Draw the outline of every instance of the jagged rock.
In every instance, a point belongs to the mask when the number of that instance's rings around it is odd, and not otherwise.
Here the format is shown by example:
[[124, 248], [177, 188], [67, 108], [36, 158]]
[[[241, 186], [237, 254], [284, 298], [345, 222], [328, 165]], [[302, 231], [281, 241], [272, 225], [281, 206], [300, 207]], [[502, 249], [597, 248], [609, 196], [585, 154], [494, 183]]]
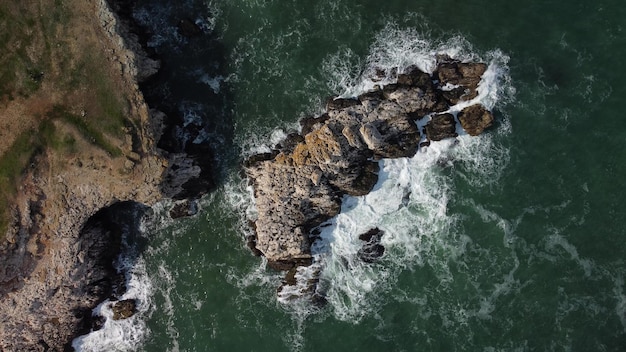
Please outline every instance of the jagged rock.
[[208, 166], [212, 161], [212, 154], [208, 147], [205, 153], [171, 153], [169, 156], [169, 164], [163, 177], [163, 182], [161, 186], [161, 190], [164, 195], [175, 200], [180, 200], [194, 197], [198, 197], [204, 194], [214, 187], [213, 179]]
[[263, 255], [261, 251], [259, 251], [256, 247], [256, 236], [254, 235], [249, 235], [251, 236], [246, 236], [246, 244], [248, 248], [252, 251], [255, 256], [261, 256]]
[[458, 118], [461, 125], [466, 132], [472, 136], [476, 136], [482, 133], [484, 130], [492, 125], [494, 120], [493, 114], [487, 110], [481, 105], [476, 104], [465, 108], [458, 114]]
[[359, 235], [359, 239], [365, 242], [361, 249], [358, 251], [357, 256], [365, 262], [370, 263], [374, 262], [383, 256], [385, 250], [384, 246], [380, 243], [381, 239], [384, 234], [384, 232], [378, 228], [374, 228], [365, 233]]
[[329, 115], [327, 114], [322, 114], [321, 116], [317, 117], [306, 117], [300, 120], [300, 124], [302, 128], [301, 135], [305, 135], [309, 133], [314, 130], [316, 126], [318, 127], [322, 125], [327, 119], [328, 121]]
[[440, 114], [432, 117], [425, 127], [425, 129], [427, 136], [430, 141], [439, 141], [446, 138], [457, 137], [456, 128], [456, 123], [453, 115], [449, 114]]
[[438, 65], [436, 73], [440, 85], [443, 89], [442, 96], [451, 104], [455, 104], [461, 101], [465, 101], [470, 100], [476, 97], [478, 93], [477, 91], [478, 85], [482, 76], [487, 69], [487, 65], [483, 63], [463, 63], [456, 61], [446, 61]]
[[111, 308], [113, 312], [113, 319], [116, 320], [126, 319], [132, 316], [136, 313], [136, 303], [134, 299], [128, 299], [124, 300], [118, 301], [113, 304]]
[[416, 66], [412, 66], [407, 69], [407, 73], [402, 74], [398, 75], [397, 84], [401, 85], [418, 87], [425, 90], [430, 90], [434, 88], [430, 75], [420, 70]]
[[[294, 288], [284, 289], [295, 285], [297, 267], [312, 264], [311, 244], [320, 225], [340, 212], [342, 197], [346, 195], [365, 195], [371, 191], [378, 179], [379, 166], [376, 160], [382, 158], [412, 157], [423, 139], [415, 120], [427, 116], [433, 116], [424, 129], [428, 139], [424, 144], [450, 137], [456, 137], [456, 122], [452, 114], [436, 114], [449, 108], [441, 87], [447, 84], [465, 85], [463, 89], [476, 90], [480, 77], [486, 66], [447, 61], [440, 63], [434, 78], [414, 67], [397, 76], [398, 82], [365, 93], [356, 98], [341, 98], [329, 100], [326, 105], [326, 112], [318, 117], [308, 117], [301, 120], [301, 134], [290, 134], [286, 140], [278, 144], [272, 152], [250, 157], [245, 163], [245, 171], [254, 190], [257, 217], [253, 226], [256, 236], [251, 236], [248, 242], [252, 250], [267, 257], [269, 266], [275, 269], [289, 271], [279, 292], [290, 295]], [[380, 244], [381, 230], [375, 228], [361, 237], [366, 242], [358, 255], [364, 261], [371, 262], [383, 256], [385, 248]], [[437, 86], [432, 79], [440, 79]]]
[[343, 109], [360, 104], [360, 101], [356, 99], [333, 98], [332, 98], [331, 98], [327, 100], [326, 109], [327, 111], [334, 110], [339, 110]]
[[174, 219], [196, 215], [198, 212], [198, 203], [194, 200], [184, 199], [184, 200], [176, 202], [169, 212], [170, 218]]

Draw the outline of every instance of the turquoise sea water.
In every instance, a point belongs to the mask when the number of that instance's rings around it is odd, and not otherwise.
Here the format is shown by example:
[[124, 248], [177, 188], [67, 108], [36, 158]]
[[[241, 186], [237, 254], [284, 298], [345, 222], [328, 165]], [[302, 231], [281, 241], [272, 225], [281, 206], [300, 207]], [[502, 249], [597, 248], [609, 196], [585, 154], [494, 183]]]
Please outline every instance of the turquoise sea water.
[[[91, 334], [82, 344], [82, 350], [195, 351], [620, 351], [626, 350], [626, 238], [625, 223], [626, 128], [622, 100], [626, 95], [626, 7], [619, 1], [418, 1], [232, 1], [172, 4], [140, 1], [137, 12], [144, 22], [160, 23], [154, 27], [156, 50], [172, 54], [199, 43], [175, 36], [175, 18], [188, 17], [217, 32], [223, 47], [224, 65], [217, 74], [212, 56], [180, 60], [178, 79], [204, 83], [212, 90], [229, 98], [219, 111], [227, 117], [207, 116], [228, 125], [207, 136], [219, 144], [219, 189], [202, 200], [202, 212], [195, 218], [173, 222], [165, 219], [166, 206], [156, 207], [153, 221], [145, 226], [148, 243], [134, 269], [132, 294], [139, 298], [142, 312], [125, 322], [109, 322], [104, 332]], [[282, 277], [245, 249], [246, 217], [254, 214], [249, 195], [239, 174], [239, 160], [277, 141], [302, 116], [319, 112], [328, 95], [352, 95], [365, 88], [362, 73], [373, 66], [429, 65], [434, 53], [443, 51], [464, 59], [478, 59], [491, 63], [492, 85], [483, 89], [483, 102], [494, 108], [499, 123], [485, 135], [438, 143], [412, 159], [383, 162], [380, 182], [369, 198], [345, 200], [343, 213], [324, 233], [318, 251], [325, 265], [321, 280], [327, 288], [329, 303], [320, 309], [302, 301], [284, 303], [275, 297]], [[374, 265], [354, 261], [357, 233], [373, 225], [387, 230], [385, 258]], [[408, 196], [408, 206], [398, 205]]]

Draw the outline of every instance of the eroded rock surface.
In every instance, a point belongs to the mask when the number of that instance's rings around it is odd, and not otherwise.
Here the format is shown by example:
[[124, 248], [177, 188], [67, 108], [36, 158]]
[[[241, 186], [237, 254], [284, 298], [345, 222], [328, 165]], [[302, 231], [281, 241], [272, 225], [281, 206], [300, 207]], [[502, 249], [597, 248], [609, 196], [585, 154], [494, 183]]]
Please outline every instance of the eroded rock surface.
[[[294, 267], [311, 264], [311, 231], [340, 212], [343, 195], [359, 196], [369, 193], [378, 179], [378, 159], [385, 158], [411, 157], [416, 153], [421, 143], [426, 146], [429, 142], [457, 136], [455, 115], [446, 112], [452, 104], [477, 97], [480, 79], [487, 67], [484, 63], [464, 63], [443, 58], [432, 76], [414, 67], [408, 68], [406, 73], [397, 75], [397, 82], [350, 99], [334, 99], [327, 102], [326, 111], [322, 116], [306, 118], [301, 121], [302, 131], [290, 135], [271, 152], [252, 156], [245, 162], [246, 172], [253, 187], [258, 216], [253, 225], [257, 238], [248, 239], [248, 245], [268, 259], [270, 266], [282, 270], [290, 270], [291, 275], [285, 279], [284, 285], [293, 285]], [[471, 136], [480, 133], [494, 121], [491, 113], [479, 105], [472, 105], [462, 111], [463, 125]], [[384, 254], [379, 235], [373, 234], [366, 241], [361, 257], [366, 261], [373, 261]], [[426, 118], [430, 120], [422, 132], [418, 127], [417, 121]]]

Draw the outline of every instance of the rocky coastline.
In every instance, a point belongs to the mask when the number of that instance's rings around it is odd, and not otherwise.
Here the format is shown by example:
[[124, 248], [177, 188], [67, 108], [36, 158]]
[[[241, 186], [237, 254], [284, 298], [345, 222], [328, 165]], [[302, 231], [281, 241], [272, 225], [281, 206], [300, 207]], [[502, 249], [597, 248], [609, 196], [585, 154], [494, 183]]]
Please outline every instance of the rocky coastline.
[[[269, 153], [254, 155], [245, 162], [245, 172], [253, 189], [257, 215], [252, 224], [254, 235], [247, 240], [253, 252], [266, 257], [271, 268], [288, 271], [284, 285], [296, 285], [294, 274], [296, 268], [311, 265], [314, 260], [310, 248], [316, 238], [317, 226], [340, 213], [343, 196], [361, 196], [369, 193], [378, 180], [378, 159], [412, 157], [421, 148], [426, 148], [430, 143], [457, 136], [457, 120], [468, 135], [476, 136], [492, 125], [494, 120], [492, 113], [479, 104], [471, 102], [478, 94], [478, 86], [488, 66], [483, 63], [457, 61], [445, 56], [439, 56], [436, 70], [431, 74], [420, 71], [417, 67], [410, 67], [397, 76], [397, 83], [382, 86], [353, 98], [335, 98], [328, 101], [325, 113], [320, 116], [301, 119], [301, 133], [292, 133]], [[383, 233], [376, 228], [360, 237], [365, 244], [359, 254], [365, 262], [375, 261], [384, 254], [384, 247], [379, 243]], [[449, 108], [459, 103], [469, 105], [455, 113]]]
[[[102, 150], [84, 145], [85, 152], [68, 160], [51, 153], [41, 153], [32, 160], [31, 167], [24, 174], [16, 203], [12, 208], [14, 220], [0, 246], [0, 351], [58, 351], [71, 350], [71, 342], [76, 337], [100, 326], [99, 318], [90, 316], [92, 309], [105, 299], [117, 300], [124, 292], [124, 278], [113, 265], [120, 253], [121, 229], [136, 223], [146, 207], [166, 198], [184, 202], [172, 213], [185, 216], [195, 213], [193, 201], [214, 187], [211, 175], [212, 153], [204, 146], [194, 146], [195, 150], [184, 148], [169, 150], [159, 146], [179, 143], [174, 135], [166, 133], [173, 118], [148, 106], [139, 85], [158, 72], [161, 63], [142, 46], [142, 34], [124, 14], [124, 9], [118, 6], [123, 1], [91, 0], [84, 5], [90, 15], [87, 20], [100, 31], [104, 53], [118, 72], [129, 107], [128, 113], [138, 123], [127, 129], [121, 157], [113, 156]], [[117, 316], [123, 318], [135, 310], [132, 302], [120, 302]]]

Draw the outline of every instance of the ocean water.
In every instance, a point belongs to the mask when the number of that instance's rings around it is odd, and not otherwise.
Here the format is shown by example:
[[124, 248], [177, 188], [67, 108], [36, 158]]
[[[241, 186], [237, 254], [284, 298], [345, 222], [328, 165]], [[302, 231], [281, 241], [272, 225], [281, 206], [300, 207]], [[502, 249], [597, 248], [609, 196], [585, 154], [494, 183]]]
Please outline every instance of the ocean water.
[[[130, 296], [138, 298], [140, 313], [125, 321], [107, 321], [105, 328], [75, 341], [74, 346], [83, 351], [622, 351], [626, 350], [626, 232], [624, 228], [626, 210], [626, 126], [622, 100], [626, 95], [626, 7], [614, 0], [497, 2], [489, 1], [304, 1], [252, 0], [167, 2], [140, 0], [134, 15], [155, 34], [150, 43], [160, 55], [170, 58], [167, 77], [162, 86], [182, 114], [209, 122], [203, 137], [216, 144], [218, 189], [201, 200], [201, 213], [194, 218], [172, 221], [167, 216], [168, 203], [159, 204], [145, 221], [142, 251], [129, 272]], [[463, 60], [480, 60], [490, 64], [476, 100], [493, 109], [498, 123], [479, 138], [464, 135], [423, 148], [411, 159], [381, 160], [381, 177], [373, 192], [364, 197], [345, 198], [341, 214], [326, 225], [313, 249], [321, 264], [321, 283], [329, 303], [321, 307], [275, 294], [283, 275], [268, 268], [262, 258], [253, 257], [245, 245], [248, 218], [254, 215], [254, 205], [239, 166], [244, 157], [266, 149], [297, 127], [298, 118], [321, 112], [325, 99], [332, 95], [352, 96], [372, 87], [367, 75], [375, 66], [402, 69], [414, 63], [428, 72], [433, 69], [434, 55], [443, 52]], [[366, 264], [355, 258], [359, 247], [358, 234], [374, 226], [384, 229], [385, 256], [378, 263]], [[189, 18], [220, 40], [220, 50], [208, 50], [203, 40], [179, 36], [174, 26], [179, 18]], [[104, 315], [111, 314], [106, 305], [99, 308]]]

